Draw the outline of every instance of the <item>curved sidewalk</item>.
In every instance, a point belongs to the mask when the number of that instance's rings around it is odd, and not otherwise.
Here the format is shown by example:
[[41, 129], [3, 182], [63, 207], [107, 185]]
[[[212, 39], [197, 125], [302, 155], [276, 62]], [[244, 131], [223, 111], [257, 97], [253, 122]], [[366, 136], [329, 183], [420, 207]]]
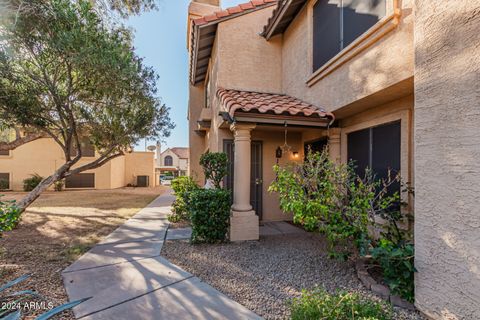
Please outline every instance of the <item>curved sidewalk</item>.
[[194, 276], [171, 263], [160, 255], [169, 224], [166, 217], [170, 210], [174, 197], [169, 190], [160, 196], [67, 268], [62, 273], [64, 284], [70, 301], [88, 297], [93, 297], [73, 309], [76, 319], [149, 319], [261, 319], [260, 317]]

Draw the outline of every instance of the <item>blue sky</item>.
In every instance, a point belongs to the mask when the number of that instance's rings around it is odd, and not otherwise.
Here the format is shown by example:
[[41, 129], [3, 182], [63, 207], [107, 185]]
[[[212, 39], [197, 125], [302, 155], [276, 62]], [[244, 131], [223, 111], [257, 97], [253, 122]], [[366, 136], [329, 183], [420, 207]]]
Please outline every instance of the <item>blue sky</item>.
[[[138, 55], [145, 58], [145, 64], [152, 66], [160, 77], [157, 83], [158, 92], [165, 104], [171, 108], [171, 117], [176, 126], [170, 137], [166, 138], [162, 148], [188, 146], [187, 104], [188, 100], [188, 55], [186, 45], [186, 23], [189, 0], [160, 0], [160, 6], [158, 11], [146, 13], [129, 19], [128, 23], [135, 31], [135, 40], [134, 44]], [[247, 2], [246, 0], [222, 0], [222, 7], [224, 8]], [[136, 146], [136, 150], [142, 151], [145, 147], [145, 142]], [[147, 142], [148, 146], [155, 142]]]

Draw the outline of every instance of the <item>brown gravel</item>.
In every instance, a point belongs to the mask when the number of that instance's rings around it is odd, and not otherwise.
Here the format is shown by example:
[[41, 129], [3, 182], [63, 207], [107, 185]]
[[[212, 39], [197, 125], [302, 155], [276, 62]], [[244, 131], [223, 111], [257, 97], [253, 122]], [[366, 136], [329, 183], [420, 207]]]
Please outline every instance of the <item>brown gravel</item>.
[[[358, 292], [374, 299], [379, 299], [364, 287], [356, 276], [354, 265], [351, 261], [344, 262], [330, 259], [326, 256], [325, 241], [321, 236], [314, 234], [292, 235], [262, 237], [258, 242], [231, 243], [212, 245], [192, 245], [186, 240], [166, 241], [161, 254], [174, 263], [208, 283], [228, 296], [266, 319], [285, 319], [289, 317], [289, 310], [288, 303], [291, 299], [300, 295], [302, 289], [310, 289], [316, 286], [322, 286], [330, 292], [340, 289]], [[405, 310], [396, 309], [396, 319], [423, 319], [419, 314]]]
[[[61, 271], [65, 268], [96, 243], [109, 234], [127, 219], [133, 215], [164, 191], [164, 187], [157, 188], [128, 188], [104, 191], [100, 190], [88, 191], [48, 192], [41, 195], [22, 216], [22, 220], [17, 229], [6, 233], [0, 240], [0, 285], [24, 274], [31, 274], [32, 278], [13, 288], [17, 290], [34, 290], [43, 296], [47, 302], [52, 302], [55, 306], [66, 302], [67, 298], [62, 284]], [[7, 193], [3, 199], [20, 199], [26, 193]], [[74, 319], [70, 311], [58, 316], [58, 319]], [[27, 312], [30, 317], [39, 312]]]

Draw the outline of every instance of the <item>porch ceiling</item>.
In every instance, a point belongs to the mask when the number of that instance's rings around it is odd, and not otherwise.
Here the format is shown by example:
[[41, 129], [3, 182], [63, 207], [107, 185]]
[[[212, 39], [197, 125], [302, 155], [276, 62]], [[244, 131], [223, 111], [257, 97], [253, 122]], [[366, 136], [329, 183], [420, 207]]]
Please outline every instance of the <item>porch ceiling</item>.
[[287, 122], [294, 122], [300, 125], [326, 126], [333, 123], [335, 118], [333, 114], [321, 108], [302, 101], [296, 98], [287, 95], [234, 90], [221, 88], [217, 90], [217, 95], [222, 105], [224, 111], [228, 114], [231, 119], [247, 121], [249, 118], [253, 122], [264, 123]]

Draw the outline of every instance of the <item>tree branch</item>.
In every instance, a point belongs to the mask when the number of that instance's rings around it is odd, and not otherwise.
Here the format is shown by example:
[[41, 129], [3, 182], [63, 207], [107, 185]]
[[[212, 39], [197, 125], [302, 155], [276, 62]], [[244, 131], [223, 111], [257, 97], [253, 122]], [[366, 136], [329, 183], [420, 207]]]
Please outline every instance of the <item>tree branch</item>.
[[16, 140], [9, 142], [0, 142], [0, 151], [6, 151], [13, 150], [27, 143], [37, 140], [41, 138], [45, 138], [47, 136], [43, 133], [31, 133], [33, 134], [29, 134], [24, 137], [18, 138]]
[[124, 155], [124, 152], [119, 152], [109, 156], [104, 155], [92, 162], [69, 171], [65, 173], [64, 177], [66, 178], [67, 177], [76, 174], [80, 173], [87, 170], [91, 170], [102, 166], [113, 159], [118, 157]]

